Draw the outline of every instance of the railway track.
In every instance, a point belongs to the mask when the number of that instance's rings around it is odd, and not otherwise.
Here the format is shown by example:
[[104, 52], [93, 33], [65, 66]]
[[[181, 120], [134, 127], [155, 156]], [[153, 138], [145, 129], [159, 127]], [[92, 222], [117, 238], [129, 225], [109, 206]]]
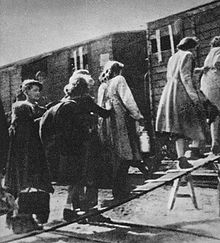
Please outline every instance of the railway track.
[[[144, 195], [156, 189], [190, 173], [194, 171], [208, 163], [212, 163], [220, 160], [220, 156], [213, 156], [206, 157], [205, 159], [201, 159], [195, 162], [193, 168], [189, 170], [183, 170], [177, 171], [173, 173], [169, 173], [157, 179], [153, 180], [146, 181], [145, 185], [139, 186], [133, 190], [133, 194], [129, 197], [119, 202], [114, 202], [111, 206], [102, 208], [96, 211], [83, 214], [83, 215], [76, 219], [70, 222], [59, 222], [49, 227], [45, 227], [43, 230], [35, 231], [28, 233], [20, 235], [11, 235], [0, 239], [0, 243], [7, 242], [22, 242], [21, 240], [28, 239], [26, 238], [42, 235], [46, 233], [58, 234], [70, 234], [70, 232], [65, 232], [65, 230], [61, 230], [68, 226], [72, 225], [75, 223], [81, 223], [79, 222], [92, 217], [97, 216], [101, 214], [111, 210], [124, 204], [135, 199], [139, 198]], [[197, 237], [204, 237], [220, 241], [220, 238], [211, 236], [206, 236], [201, 234], [190, 232], [181, 232], [176, 229], [175, 230], [162, 227], [154, 226], [133, 224], [128, 222], [121, 223], [119, 222], [113, 221], [107, 224], [99, 223], [89, 223], [88, 225], [104, 226], [108, 228], [114, 227], [118, 228], [123, 227], [127, 227], [139, 229], [142, 228], [153, 229], [157, 231], [160, 230], [172, 232], [173, 231], [177, 233], [193, 235]], [[72, 235], [71, 237], [75, 238], [80, 237]], [[93, 241], [93, 239], [88, 239], [84, 237], [86, 240]], [[98, 242], [96, 238], [94, 241]]]
[[[166, 237], [175, 239], [175, 237], [179, 240], [174, 242], [181, 242], [181, 240], [186, 240], [186, 242], [192, 242], [196, 241], [202, 243], [211, 243], [220, 242], [220, 236], [218, 237], [199, 232], [195, 232], [187, 230], [151, 225], [136, 224], [129, 222], [115, 221], [110, 222], [112, 223], [90, 223], [83, 225], [78, 225], [72, 226], [72, 223], [68, 225], [73, 227], [60, 227], [53, 230], [51, 228], [47, 230], [40, 232], [34, 232], [30, 235], [21, 236], [20, 238], [15, 238], [10, 240], [6, 240], [3, 242], [14, 242], [18, 243], [31, 242], [50, 242], [102, 242], [106, 243], [115, 242], [134, 242], [135, 240], [139, 240], [135, 242], [156, 242], [158, 243], [157, 238], [161, 239]], [[77, 230], [80, 226], [82, 232], [77, 232]], [[164, 242], [169, 242], [165, 240]]]

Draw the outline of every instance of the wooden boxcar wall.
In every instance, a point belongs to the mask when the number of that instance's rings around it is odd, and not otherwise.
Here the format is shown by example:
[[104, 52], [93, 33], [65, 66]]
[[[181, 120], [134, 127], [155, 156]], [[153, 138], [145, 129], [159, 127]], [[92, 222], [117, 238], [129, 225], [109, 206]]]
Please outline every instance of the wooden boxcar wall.
[[76, 52], [77, 61], [79, 58], [79, 48], [81, 48], [83, 55], [86, 55], [87, 59], [83, 66], [89, 70], [93, 77], [95, 81], [95, 86], [93, 92], [96, 97], [96, 95], [99, 84], [98, 78], [101, 71], [100, 62], [100, 55], [104, 53], [110, 53], [110, 57], [112, 58], [112, 39], [110, 35], [105, 37], [91, 41], [82, 43], [78, 45], [67, 48], [59, 51], [55, 51], [47, 60], [47, 83], [46, 88], [49, 89], [45, 92], [49, 95], [49, 100], [52, 101], [62, 98], [64, 94], [63, 89], [68, 82], [73, 70], [71, 68], [71, 58], [73, 57], [73, 53]]
[[63, 89], [68, 82], [73, 70], [71, 60], [73, 52], [76, 51], [78, 59], [79, 46], [83, 49], [83, 54], [87, 54], [87, 67], [96, 81], [96, 86], [94, 90], [97, 92], [98, 84], [98, 77], [102, 68], [100, 65], [100, 55], [104, 53], [109, 53], [112, 59], [112, 36], [108, 36], [92, 41], [82, 43], [79, 45], [68, 47], [57, 50], [34, 57], [25, 59], [5, 66], [0, 69], [0, 93], [6, 113], [11, 110], [11, 105], [15, 98], [16, 92], [19, 88], [23, 80], [28, 79], [33, 79], [38, 71], [41, 71], [40, 80], [43, 82], [44, 86], [42, 93], [42, 98], [40, 102], [42, 104], [62, 98], [64, 94]]
[[151, 101], [153, 121], [155, 120], [158, 104], [164, 87], [166, 83], [166, 69], [168, 60], [172, 54], [172, 48], [170, 38], [173, 38], [174, 48], [176, 52], [176, 45], [181, 38], [188, 36], [197, 36], [201, 43], [198, 50], [196, 60], [197, 66], [202, 66], [205, 58], [209, 51], [209, 44], [212, 38], [216, 35], [220, 35], [220, 1], [214, 1], [214, 2], [177, 14], [152, 22], [147, 23], [147, 47], [149, 59], [148, 58], [149, 77], [151, 88], [150, 87], [151, 96], [150, 94]]
[[146, 70], [145, 62], [146, 48], [146, 35], [145, 31], [136, 31], [134, 32], [125, 32], [113, 33], [90, 41], [84, 42], [68, 47], [63, 48], [55, 51], [19, 61], [1, 68], [0, 71], [0, 79], [1, 95], [5, 109], [7, 112], [11, 110], [11, 105], [14, 100], [16, 92], [23, 81], [28, 78], [35, 78], [36, 72], [41, 71], [40, 80], [43, 82], [44, 86], [42, 93], [42, 98], [40, 102], [42, 105], [52, 101], [58, 100], [62, 98], [64, 94], [63, 89], [72, 73], [74, 52], [77, 58], [77, 68], [79, 68], [79, 48], [85, 56], [86, 54], [86, 65], [84, 65], [90, 72], [96, 82], [93, 92], [96, 99], [97, 95], [97, 91], [100, 84], [98, 78], [102, 70], [104, 63], [107, 59], [122, 61], [125, 65], [125, 70], [124, 74], [141, 109], [144, 111], [146, 110], [143, 104], [144, 99], [143, 84], [143, 77]]
[[88, 69], [90, 72], [92, 76], [95, 81], [95, 85], [93, 90], [93, 94], [97, 99], [97, 93], [100, 83], [98, 79], [101, 72], [103, 68], [102, 60], [102, 56], [105, 55], [107, 55], [110, 60], [113, 59], [112, 44], [112, 35], [108, 35], [106, 36], [95, 40], [90, 42], [87, 44], [88, 52]]
[[11, 105], [13, 101], [14, 97], [14, 95], [18, 89], [22, 81], [21, 80], [21, 66], [19, 66], [13, 65], [13, 66], [5, 68], [0, 71], [0, 93], [3, 104], [5, 111], [5, 112], [9, 112], [11, 109]]
[[144, 76], [146, 72], [146, 60], [145, 62], [146, 56], [146, 31], [140, 31], [142, 32], [126, 33], [122, 34], [120, 33], [113, 35], [113, 53], [114, 59], [119, 61], [124, 64], [123, 76], [124, 75], [126, 79], [128, 84], [131, 89], [137, 103], [142, 112], [143, 113], [147, 113], [146, 110], [145, 94], [144, 89], [145, 88], [144, 83]]

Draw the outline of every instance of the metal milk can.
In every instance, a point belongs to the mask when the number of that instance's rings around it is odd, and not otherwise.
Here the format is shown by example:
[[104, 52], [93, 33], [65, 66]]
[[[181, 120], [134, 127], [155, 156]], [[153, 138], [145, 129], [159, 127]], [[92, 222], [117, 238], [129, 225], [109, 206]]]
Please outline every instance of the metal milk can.
[[150, 152], [150, 138], [147, 131], [142, 131], [140, 135], [140, 148], [141, 152], [145, 153]]

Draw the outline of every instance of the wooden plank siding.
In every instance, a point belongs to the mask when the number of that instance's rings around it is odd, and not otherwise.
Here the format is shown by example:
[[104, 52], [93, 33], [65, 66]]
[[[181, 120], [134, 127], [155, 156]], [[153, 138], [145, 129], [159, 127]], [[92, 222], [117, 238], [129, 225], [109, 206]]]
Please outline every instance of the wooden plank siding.
[[[91, 40], [86, 41], [33, 57], [28, 58], [0, 67], [0, 80], [1, 96], [6, 113], [10, 111], [12, 103], [15, 97], [16, 92], [24, 79], [31, 78], [35, 78], [35, 74], [40, 70], [43, 74], [43, 85], [42, 98], [39, 103], [43, 105], [49, 102], [61, 99], [64, 95], [63, 88], [68, 82], [73, 70], [73, 62], [78, 64], [80, 58], [81, 62], [83, 57], [79, 57], [79, 53], [87, 55], [87, 67], [95, 81], [95, 86], [92, 93], [96, 99], [97, 95], [97, 91], [100, 84], [98, 79], [103, 67], [101, 63], [101, 55], [109, 54], [109, 59], [121, 61], [125, 64], [124, 74], [143, 112], [146, 110], [146, 103], [144, 100], [144, 83], [143, 78], [146, 71], [145, 59], [146, 57], [146, 34], [144, 29], [139, 31], [131, 31], [111, 33]], [[77, 55], [77, 60], [73, 60], [75, 52]], [[79, 68], [78, 66], [74, 68]]]
[[146, 60], [145, 62], [146, 56], [146, 31], [139, 31], [141, 32], [126, 33], [125, 35], [117, 34], [113, 36], [113, 55], [116, 59], [124, 64], [123, 74], [125, 77], [129, 86], [131, 89], [135, 99], [142, 113], [147, 119], [147, 115], [149, 112], [149, 102], [146, 101], [144, 82], [144, 75], [147, 71]]
[[4, 107], [6, 112], [10, 111], [11, 109], [11, 105], [13, 102], [13, 95], [19, 87], [21, 83], [21, 79], [20, 76], [21, 72], [21, 68], [20, 67], [12, 66], [12, 67], [5, 69], [3, 69], [0, 73], [0, 81], [1, 79], [0, 86], [0, 93], [3, 104]]

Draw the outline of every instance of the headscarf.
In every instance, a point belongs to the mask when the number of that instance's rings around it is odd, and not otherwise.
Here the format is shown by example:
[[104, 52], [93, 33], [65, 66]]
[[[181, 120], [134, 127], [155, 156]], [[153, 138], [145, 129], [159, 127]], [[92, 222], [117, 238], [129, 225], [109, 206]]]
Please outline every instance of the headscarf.
[[99, 77], [100, 83], [105, 82], [111, 78], [111, 76], [112, 72], [116, 69], [122, 69], [124, 66], [125, 65], [120, 62], [116, 61], [108, 61], [105, 65], [102, 72]]
[[36, 80], [32, 79], [28, 79], [24, 80], [21, 86], [21, 89], [23, 93], [27, 87], [31, 85], [35, 85], [39, 87], [40, 91], [41, 91], [43, 87], [42, 83]]
[[188, 50], [192, 48], [195, 48], [197, 45], [198, 47], [199, 41], [197, 37], [186, 37], [182, 39], [177, 46], [178, 49], [181, 50]]

